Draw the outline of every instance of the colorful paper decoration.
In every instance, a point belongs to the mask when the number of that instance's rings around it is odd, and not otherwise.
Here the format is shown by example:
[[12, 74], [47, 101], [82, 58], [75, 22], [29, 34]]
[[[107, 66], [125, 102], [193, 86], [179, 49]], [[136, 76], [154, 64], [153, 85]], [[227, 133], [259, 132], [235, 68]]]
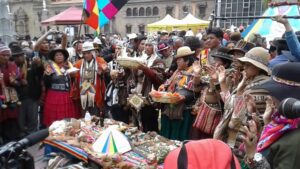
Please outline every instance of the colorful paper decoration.
[[118, 153], [122, 154], [131, 150], [131, 147], [129, 142], [126, 136], [122, 133], [116, 129], [112, 127], [111, 127], [107, 129], [103, 132], [103, 133], [96, 141], [93, 145], [93, 150], [97, 153], [112, 155]]

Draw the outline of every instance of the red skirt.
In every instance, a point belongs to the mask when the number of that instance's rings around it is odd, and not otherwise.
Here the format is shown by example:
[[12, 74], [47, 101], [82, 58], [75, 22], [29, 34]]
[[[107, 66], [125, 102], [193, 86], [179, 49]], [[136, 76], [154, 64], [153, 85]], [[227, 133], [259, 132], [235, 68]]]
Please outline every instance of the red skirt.
[[14, 108], [11, 108], [9, 107], [5, 109], [1, 109], [0, 107], [0, 122], [2, 122], [9, 119], [17, 119], [18, 117], [18, 113], [19, 109], [18, 107]]
[[70, 97], [70, 96], [69, 92], [50, 90], [52, 89], [48, 90], [46, 95], [44, 107], [43, 124], [49, 127], [54, 121], [61, 120], [65, 118], [80, 118], [80, 115], [78, 111], [75, 107], [75, 105], [73, 101]]

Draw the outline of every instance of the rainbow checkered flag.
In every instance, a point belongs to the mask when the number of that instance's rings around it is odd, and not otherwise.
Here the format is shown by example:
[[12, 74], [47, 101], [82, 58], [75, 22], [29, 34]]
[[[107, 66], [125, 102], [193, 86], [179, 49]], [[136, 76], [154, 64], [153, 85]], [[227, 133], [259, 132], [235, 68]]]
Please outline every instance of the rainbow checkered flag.
[[118, 12], [128, 1], [129, 0], [84, 0], [83, 9], [83, 11], [84, 23], [88, 25], [94, 29], [99, 33], [101, 28], [109, 22]]

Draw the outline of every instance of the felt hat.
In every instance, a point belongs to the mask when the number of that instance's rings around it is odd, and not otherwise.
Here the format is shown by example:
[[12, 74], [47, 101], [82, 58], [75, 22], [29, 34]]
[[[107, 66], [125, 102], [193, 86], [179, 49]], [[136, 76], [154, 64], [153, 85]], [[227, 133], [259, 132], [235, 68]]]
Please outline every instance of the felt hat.
[[186, 46], [182, 46], [184, 47], [180, 47], [177, 51], [177, 53], [175, 57], [176, 58], [184, 57], [187, 56], [192, 55], [196, 52], [195, 51], [191, 51], [190, 47]]
[[300, 100], [300, 80], [299, 71], [300, 63], [298, 62], [289, 62], [287, 63], [279, 64], [275, 66], [272, 70], [272, 74], [271, 79], [261, 84], [254, 87], [254, 88], [267, 90], [270, 94], [270, 95], [274, 97], [278, 100], [281, 101], [287, 98], [294, 98]]
[[245, 54], [246, 53], [254, 47], [255, 47], [255, 44], [250, 42], [248, 42], [244, 40], [240, 40], [236, 43], [235, 47], [228, 52], [229, 54], [233, 54], [236, 50], [237, 51], [241, 52]]
[[58, 48], [56, 49], [51, 50], [48, 56], [50, 60], [54, 61], [55, 54], [58, 52], [61, 52], [64, 56], [64, 60], [66, 61], [68, 59], [69, 55], [68, 51], [65, 49]]
[[11, 54], [14, 58], [14, 56], [24, 55], [25, 53], [22, 48], [18, 45], [11, 45], [10, 50], [11, 48]]
[[82, 46], [82, 52], [90, 51], [95, 50], [93, 43], [94, 42], [90, 42], [86, 41], [88, 42], [84, 42]]
[[232, 55], [231, 55], [227, 53], [231, 50], [230, 49], [225, 47], [221, 47], [217, 50], [218, 51], [214, 53], [210, 56], [224, 59], [231, 61], [233, 60], [233, 59]]
[[163, 41], [161, 42], [159, 42], [157, 46], [158, 52], [160, 52], [169, 48], [169, 44], [167, 42]]
[[268, 68], [269, 58], [269, 54], [267, 50], [261, 47], [256, 47], [254, 48], [253, 48], [249, 51], [246, 53], [244, 57], [238, 58], [238, 60], [242, 62], [246, 62], [250, 63], [256, 67], [262, 70], [263, 70], [269, 74], [270, 74], [270, 69]]

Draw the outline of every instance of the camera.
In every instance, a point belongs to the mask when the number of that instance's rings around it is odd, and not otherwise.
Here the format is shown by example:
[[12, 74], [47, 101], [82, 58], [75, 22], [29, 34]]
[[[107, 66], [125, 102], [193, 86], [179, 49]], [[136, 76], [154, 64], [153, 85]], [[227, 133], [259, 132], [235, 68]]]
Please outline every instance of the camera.
[[293, 119], [298, 118], [300, 117], [300, 101], [296, 99], [292, 98], [288, 98], [284, 100], [280, 103], [279, 108], [279, 113], [285, 117], [289, 119]]
[[7, 143], [7, 144], [1, 147], [0, 148], [0, 168], [3, 169], [34, 169], [34, 161], [32, 155], [27, 152], [26, 148], [35, 144], [41, 141], [47, 137], [48, 137], [49, 133], [48, 129], [44, 129], [32, 134], [31, 134], [24, 138], [16, 142], [15, 141]]

